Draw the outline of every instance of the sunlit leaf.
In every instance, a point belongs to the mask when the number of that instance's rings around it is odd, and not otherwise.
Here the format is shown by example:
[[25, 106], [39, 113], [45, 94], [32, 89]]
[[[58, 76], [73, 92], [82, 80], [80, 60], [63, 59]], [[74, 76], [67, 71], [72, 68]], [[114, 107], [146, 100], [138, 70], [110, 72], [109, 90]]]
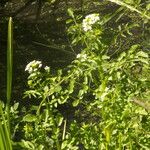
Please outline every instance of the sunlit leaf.
[[28, 115], [24, 116], [23, 121], [28, 122], [33, 122], [37, 120], [37, 117], [36, 116], [31, 114], [26, 114]]
[[75, 99], [77, 100], [74, 100], [72, 104], [74, 107], [78, 106], [78, 105], [80, 101], [80, 99]]

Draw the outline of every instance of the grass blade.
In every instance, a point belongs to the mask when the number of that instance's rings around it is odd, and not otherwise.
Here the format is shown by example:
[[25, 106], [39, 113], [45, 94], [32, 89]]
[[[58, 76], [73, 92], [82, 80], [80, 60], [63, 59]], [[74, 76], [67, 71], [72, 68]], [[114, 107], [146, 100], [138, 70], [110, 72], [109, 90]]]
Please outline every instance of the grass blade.
[[109, 1], [117, 4], [118, 5], [125, 7], [131, 10], [132, 11], [136, 12], [147, 19], [150, 20], [150, 16], [146, 14], [143, 12], [142, 12], [134, 7], [128, 4], [123, 2], [120, 0], [107, 0]]

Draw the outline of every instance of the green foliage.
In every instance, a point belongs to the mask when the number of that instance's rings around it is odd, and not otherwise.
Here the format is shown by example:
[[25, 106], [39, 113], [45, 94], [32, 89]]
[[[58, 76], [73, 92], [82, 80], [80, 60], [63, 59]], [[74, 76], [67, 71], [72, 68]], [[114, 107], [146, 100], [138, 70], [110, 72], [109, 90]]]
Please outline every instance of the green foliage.
[[[39, 100], [39, 104], [36, 109], [36, 113], [28, 114], [23, 120], [28, 124], [24, 127], [26, 137], [25, 144], [32, 144], [36, 149], [39, 145], [46, 149], [68, 149], [72, 150], [79, 149], [88, 149], [92, 150], [101, 149], [148, 149], [150, 146], [150, 134], [149, 125], [150, 121], [149, 110], [149, 95], [150, 81], [148, 75], [150, 72], [149, 62], [150, 64], [149, 54], [143, 50], [142, 44], [132, 42], [134, 38], [134, 29], [141, 27], [141, 22], [133, 21], [121, 25], [117, 23], [115, 28], [108, 31], [107, 30], [111, 28], [105, 23], [111, 21], [114, 16], [110, 17], [106, 22], [106, 18], [98, 14], [89, 15], [80, 23], [81, 17], [75, 17], [72, 10], [68, 9], [69, 15], [74, 19], [67, 22], [72, 24], [68, 30], [69, 35], [72, 35], [72, 45], [82, 47], [81, 53], [77, 55], [76, 59], [65, 69], [52, 73], [48, 67], [48, 69], [40, 67], [34, 68], [39, 62], [33, 61], [35, 65], [30, 65], [25, 70], [29, 72], [28, 85], [31, 90], [26, 91], [25, 94], [30, 97], [34, 97]], [[72, 119], [68, 120], [67, 116], [59, 108], [65, 105], [70, 109], [74, 108]], [[128, 2], [112, 1], [120, 5], [138, 13], [143, 17], [142, 13], [137, 10], [134, 6], [129, 6]], [[119, 15], [116, 20], [118, 21], [126, 12], [123, 15], [120, 10], [114, 15]], [[123, 43], [131, 42], [132, 43], [124, 47]], [[107, 40], [106, 35], [110, 35], [112, 33], [109, 40]], [[118, 43], [122, 46], [118, 48]], [[68, 123], [63, 123], [67, 120]]]
[[3, 150], [12, 150], [12, 146], [10, 136], [8, 127], [8, 123], [6, 119], [5, 114], [2, 108], [2, 104], [0, 101], [0, 149]]
[[3, 150], [12, 150], [12, 145], [10, 135], [10, 104], [12, 88], [12, 56], [13, 50], [12, 45], [13, 39], [12, 35], [13, 31], [12, 26], [12, 19], [10, 16], [8, 24], [8, 33], [7, 50], [7, 90], [6, 94], [7, 92], [6, 98], [7, 96], [6, 107], [6, 111], [3, 111], [2, 104], [1, 100], [0, 102], [0, 149]]
[[[72, 9], [67, 9], [71, 18], [67, 22], [69, 27], [68, 34], [71, 38], [73, 48], [80, 48], [81, 50], [72, 63], [66, 68], [52, 72], [49, 66], [43, 67], [41, 61], [32, 61], [27, 65], [25, 71], [29, 72], [28, 83], [29, 90], [25, 91], [25, 97], [29, 97], [35, 104], [24, 110], [24, 116], [19, 118], [17, 110], [18, 104], [11, 108], [12, 112], [11, 120], [21, 119], [17, 122], [23, 134], [19, 144], [24, 149], [55, 150], [76, 150], [80, 149], [95, 150], [106, 150], [113, 149], [117, 150], [126, 149], [149, 149], [150, 145], [150, 130], [149, 126], [150, 122], [150, 79], [149, 75], [150, 71], [150, 65], [149, 52], [147, 52], [147, 39], [145, 34], [148, 30], [149, 20], [148, 5], [139, 0], [135, 1], [131, 1], [108, 0], [118, 5], [113, 14], [100, 14], [96, 13], [90, 14], [84, 17], [75, 15]], [[128, 17], [128, 21], [124, 20]], [[111, 3], [107, 2], [106, 5]]]

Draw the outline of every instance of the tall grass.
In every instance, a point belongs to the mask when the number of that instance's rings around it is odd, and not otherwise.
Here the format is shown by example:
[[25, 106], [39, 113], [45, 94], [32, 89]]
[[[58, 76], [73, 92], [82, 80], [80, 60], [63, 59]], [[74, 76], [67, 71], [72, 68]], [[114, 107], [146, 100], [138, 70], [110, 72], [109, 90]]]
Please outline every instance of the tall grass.
[[6, 96], [7, 100], [6, 103], [6, 107], [5, 114], [2, 107], [2, 103], [0, 101], [0, 150], [12, 150], [11, 140], [10, 125], [10, 104], [12, 88], [12, 73], [13, 59], [12, 55], [13, 51], [13, 30], [12, 23], [12, 19], [10, 16], [8, 24], [8, 31], [7, 48], [7, 85]]

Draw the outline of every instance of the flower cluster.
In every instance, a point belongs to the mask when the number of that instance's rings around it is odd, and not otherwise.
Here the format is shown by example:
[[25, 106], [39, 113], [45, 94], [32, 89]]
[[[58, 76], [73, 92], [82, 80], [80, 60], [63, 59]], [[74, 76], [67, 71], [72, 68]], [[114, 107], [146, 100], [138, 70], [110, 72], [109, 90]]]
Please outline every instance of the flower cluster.
[[42, 65], [41, 61], [38, 61], [34, 60], [28, 64], [27, 65], [25, 69], [26, 72], [27, 70], [29, 74], [30, 72], [30, 74], [37, 71], [38, 69], [42, 67]]
[[85, 32], [91, 30], [92, 30], [92, 25], [99, 21], [100, 20], [99, 15], [100, 14], [89, 14], [91, 15], [87, 15], [83, 21], [82, 24], [83, 29]]

